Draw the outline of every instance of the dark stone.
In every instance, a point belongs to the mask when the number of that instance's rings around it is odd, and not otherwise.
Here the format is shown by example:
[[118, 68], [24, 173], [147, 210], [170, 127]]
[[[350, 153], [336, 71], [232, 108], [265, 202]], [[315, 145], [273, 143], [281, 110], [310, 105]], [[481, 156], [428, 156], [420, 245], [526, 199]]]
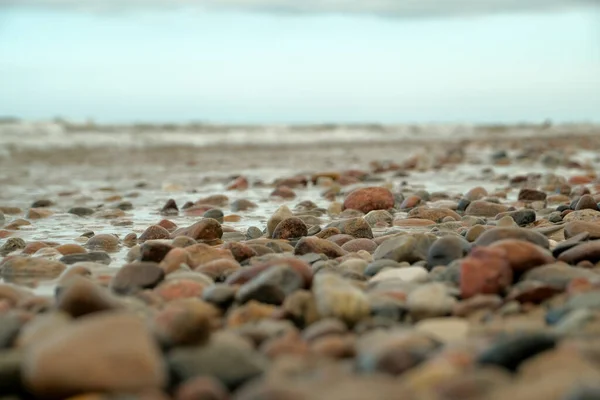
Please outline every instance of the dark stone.
[[64, 264], [70, 265], [80, 262], [93, 262], [108, 265], [112, 262], [110, 255], [105, 252], [101, 251], [95, 251], [87, 253], [73, 254], [65, 255], [58, 260]]
[[282, 304], [286, 296], [303, 287], [305, 282], [300, 275], [290, 268], [283, 266], [273, 266], [262, 272], [254, 278], [240, 287], [236, 294], [236, 300], [242, 304], [251, 300], [255, 300], [262, 303], [278, 305]]
[[222, 224], [224, 219], [224, 213], [219, 209], [210, 209], [203, 214], [203, 218], [211, 218], [217, 220], [218, 222]]
[[528, 359], [541, 353], [554, 348], [556, 346], [557, 340], [551, 335], [539, 333], [534, 333], [530, 334], [519, 334], [499, 340], [477, 357], [477, 363], [485, 365], [493, 365], [502, 367], [514, 373], [522, 363]]
[[541, 201], [545, 200], [547, 196], [546, 193], [537, 190], [529, 189], [521, 189], [518, 195], [518, 200], [521, 201]]
[[552, 251], [553, 257], [558, 258], [560, 254], [572, 248], [577, 246], [581, 243], [585, 241], [589, 238], [589, 232], [583, 232], [573, 236], [566, 240], [558, 243], [556, 247]]
[[38, 200], [32, 203], [31, 208], [44, 208], [49, 207], [53, 205], [53, 202], [47, 199], [40, 199], [42, 200]]
[[94, 214], [95, 210], [91, 208], [85, 207], [74, 207], [70, 209], [69, 208], [68, 213], [76, 215], [81, 217], [88, 216]]
[[466, 209], [467, 209], [471, 202], [467, 199], [465, 198], [463, 198], [459, 200], [457, 207], [457, 212], [462, 212], [464, 213]]
[[177, 215], [179, 211], [179, 210], [176, 203], [174, 199], [169, 199], [160, 211], [161, 215]]
[[445, 236], [435, 241], [428, 250], [427, 262], [428, 270], [436, 266], [446, 266], [456, 259], [459, 259], [467, 255], [471, 248], [471, 244], [461, 237], [451, 235]]
[[147, 241], [141, 245], [140, 252], [140, 261], [147, 262], [145, 261], [151, 262], [160, 263], [173, 248], [174, 247], [170, 245], [162, 242], [157, 242]]
[[216, 284], [208, 287], [203, 291], [202, 296], [203, 300], [216, 306], [222, 309], [227, 309], [234, 302], [236, 293], [236, 289], [230, 285], [226, 284]]

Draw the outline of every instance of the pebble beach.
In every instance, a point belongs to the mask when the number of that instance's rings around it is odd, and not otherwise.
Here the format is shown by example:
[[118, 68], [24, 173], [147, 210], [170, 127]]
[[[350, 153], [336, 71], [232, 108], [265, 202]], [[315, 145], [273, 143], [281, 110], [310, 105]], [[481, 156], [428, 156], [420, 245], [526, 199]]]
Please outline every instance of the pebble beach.
[[224, 127], [205, 125], [102, 125], [53, 122], [1, 121], [0, 130], [0, 399], [351, 400], [584, 400], [600, 398], [600, 126], [582, 124], [493, 126], [458, 125], [416, 126], [320, 126]]

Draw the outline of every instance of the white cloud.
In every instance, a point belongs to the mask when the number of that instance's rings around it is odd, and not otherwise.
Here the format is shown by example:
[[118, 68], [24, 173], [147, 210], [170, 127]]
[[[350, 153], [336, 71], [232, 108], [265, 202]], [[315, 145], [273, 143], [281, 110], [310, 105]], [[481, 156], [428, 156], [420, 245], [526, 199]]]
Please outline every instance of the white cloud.
[[411, 17], [445, 15], [461, 15], [527, 11], [551, 11], [589, 5], [600, 5], [600, 0], [0, 0], [0, 7], [46, 7], [67, 8], [89, 12], [102, 11], [134, 11], [140, 9], [188, 7], [210, 10], [236, 10], [266, 12], [299, 13], [324, 13], [369, 14], [394, 17]]

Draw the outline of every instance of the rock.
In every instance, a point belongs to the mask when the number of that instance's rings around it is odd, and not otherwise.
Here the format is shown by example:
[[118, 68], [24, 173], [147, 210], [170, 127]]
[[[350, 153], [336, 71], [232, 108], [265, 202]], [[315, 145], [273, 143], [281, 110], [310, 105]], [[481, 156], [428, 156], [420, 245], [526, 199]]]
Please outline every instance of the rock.
[[138, 242], [142, 243], [149, 240], [170, 239], [171, 235], [168, 230], [161, 226], [157, 225], [152, 225], [143, 232], [138, 239]]
[[518, 195], [518, 200], [521, 201], [525, 202], [542, 201], [546, 200], [547, 195], [544, 192], [532, 189], [521, 189]]
[[7, 239], [0, 248], [0, 255], [5, 256], [11, 253], [11, 252], [24, 249], [26, 247], [26, 243], [24, 240], [20, 238], [13, 237]]
[[427, 265], [431, 268], [442, 265], [443, 266], [450, 264], [453, 261], [463, 257], [470, 251], [471, 245], [463, 238], [456, 236], [445, 236], [435, 241], [428, 250], [427, 261]]
[[341, 246], [344, 251], [351, 252], [357, 252], [361, 250], [368, 251], [366, 252], [373, 253], [378, 246], [375, 242], [369, 239], [363, 238], [353, 239], [348, 241]]
[[209, 262], [221, 259], [234, 259], [232, 252], [230, 250], [223, 248], [215, 248], [203, 243], [199, 243], [191, 246], [186, 247], [185, 249], [188, 253], [190, 257], [190, 267], [194, 269], [200, 266]]
[[185, 279], [172, 279], [173, 274], [171, 274], [170, 279], [162, 282], [153, 290], [158, 296], [167, 302], [173, 301], [178, 299], [195, 298], [200, 298], [202, 295], [204, 290], [209, 284], [201, 280]]
[[352, 218], [335, 221], [326, 226], [329, 228], [331, 227], [339, 229], [342, 234], [346, 234], [351, 236], [355, 238], [362, 238], [373, 239], [373, 233], [369, 225], [363, 217], [355, 217], [357, 218]]
[[393, 194], [388, 189], [381, 187], [368, 187], [366, 188], [356, 189], [347, 196], [343, 204], [343, 210], [350, 209], [358, 210], [366, 214], [367, 213], [374, 210], [385, 210], [393, 208], [395, 202]]
[[174, 249], [170, 244], [161, 241], [155, 240], [150, 240], [143, 243], [140, 248], [140, 256], [139, 260], [143, 262], [152, 262], [159, 263], [163, 261], [163, 260], [170, 251]]
[[471, 202], [465, 211], [465, 215], [470, 215], [484, 217], [494, 217], [499, 214], [504, 212], [509, 211], [509, 207], [505, 205], [490, 202], [481, 200]]
[[84, 246], [91, 250], [95, 250], [109, 252], [114, 252], [118, 251], [119, 247], [119, 239], [115, 235], [107, 234], [100, 234], [92, 236], [86, 243]]
[[308, 229], [305, 223], [300, 219], [296, 217], [291, 217], [283, 220], [278, 224], [272, 234], [272, 238], [277, 239], [286, 239], [298, 238], [303, 237], [308, 235]]
[[205, 218], [188, 227], [177, 229], [169, 236], [173, 239], [179, 236], [186, 236], [198, 241], [210, 241], [220, 239], [223, 235], [223, 231], [221, 225], [215, 219]]
[[178, 215], [179, 211], [179, 209], [174, 199], [169, 199], [161, 209], [160, 212], [161, 215], [171, 216], [172, 215]]
[[71, 214], [81, 217], [89, 216], [95, 213], [95, 210], [91, 208], [83, 207], [74, 207], [70, 209], [69, 208], [68, 213]]
[[217, 209], [210, 209], [203, 214], [203, 218], [211, 218], [215, 220], [221, 224], [224, 222], [224, 214], [221, 210]]
[[558, 260], [569, 264], [574, 265], [582, 261], [589, 261], [593, 263], [596, 263], [600, 261], [600, 240], [596, 240], [583, 243], [563, 252], [558, 256]]
[[383, 226], [389, 226], [393, 220], [393, 216], [388, 211], [384, 210], [374, 210], [367, 213], [364, 218], [367, 223], [372, 227]]
[[317, 237], [302, 237], [297, 243], [294, 249], [294, 255], [302, 255], [310, 253], [325, 254], [327, 257], [332, 258], [340, 257], [346, 254], [346, 251], [339, 246], [329, 240], [321, 239]]
[[585, 239], [580, 240], [595, 239], [600, 239], [600, 223], [589, 222], [581, 221], [573, 221], [568, 223], [564, 227], [564, 235], [567, 240], [582, 233], [587, 233]]
[[466, 299], [479, 294], [498, 294], [503, 292], [512, 282], [513, 275], [506, 251], [500, 248], [493, 248], [477, 247], [472, 250], [471, 254], [460, 262], [460, 282], [461, 298]]
[[86, 249], [81, 246], [77, 244], [64, 244], [57, 247], [56, 246], [56, 250], [60, 252], [62, 255], [83, 254], [87, 252]]
[[5, 258], [0, 264], [0, 275], [4, 277], [22, 277], [26, 276], [31, 277], [38, 277], [51, 278], [59, 276], [66, 268], [66, 265], [61, 262], [37, 257], [31, 257], [13, 256], [15, 257]]
[[69, 265], [81, 262], [91, 262], [100, 263], [105, 265], [109, 265], [112, 261], [111, 257], [106, 252], [102, 251], [92, 251], [92, 252], [80, 254], [72, 254], [66, 255], [60, 258], [59, 261], [64, 264]]
[[391, 238], [384, 241], [376, 250], [373, 255], [374, 260], [384, 259], [388, 259], [400, 262], [406, 261], [407, 262], [412, 263], [428, 259], [427, 258], [428, 251], [436, 237], [424, 234], [417, 234], [413, 235], [407, 235]]
[[493, 243], [489, 248], [496, 248], [503, 249], [506, 253], [507, 259], [514, 273], [519, 274], [539, 266], [553, 263], [555, 260], [550, 251], [527, 241], [512, 239], [504, 239]]
[[475, 296], [462, 300], [456, 304], [453, 310], [453, 315], [460, 317], [468, 317], [472, 314], [485, 310], [494, 311], [500, 308], [503, 304], [503, 300], [500, 296], [494, 295], [475, 295]]
[[450, 343], [463, 340], [466, 338], [469, 330], [469, 324], [465, 319], [454, 317], [447, 317], [445, 318], [432, 318], [420, 321], [415, 325], [415, 329], [417, 332], [421, 332], [443, 343]]
[[526, 360], [543, 352], [552, 349], [556, 346], [556, 339], [548, 334], [540, 333], [534, 333], [530, 334], [522, 334], [516, 335], [497, 341], [490, 347], [479, 355], [477, 362], [483, 365], [492, 365], [501, 367], [513, 372]]
[[600, 220], [600, 211], [592, 209], [583, 209], [581, 210], [573, 211], [564, 216], [563, 219], [565, 222], [578, 221], [596, 221]]
[[249, 210], [254, 209], [258, 207], [258, 205], [248, 200], [244, 199], [239, 199], [234, 201], [233, 201], [230, 206], [231, 211], [236, 212]]
[[411, 218], [430, 220], [436, 222], [442, 222], [445, 218], [449, 217], [455, 221], [460, 221], [461, 217], [454, 211], [449, 209], [443, 208], [429, 208], [424, 206], [422, 207], [418, 207], [413, 209], [408, 213], [408, 217]]
[[189, 380], [179, 386], [175, 393], [174, 400], [228, 400], [230, 397], [227, 388], [223, 386], [221, 382], [214, 378], [209, 376], [201, 376]]
[[25, 218], [32, 220], [47, 218], [53, 215], [53, 212], [47, 209], [43, 208], [30, 208], [27, 213]]
[[183, 268], [189, 267], [190, 262], [189, 253], [185, 249], [179, 248], [172, 248], [164, 257], [160, 263], [159, 262], [159, 267], [162, 268], [166, 275], [167, 275], [180, 269]]
[[203, 345], [207, 342], [211, 334], [211, 321], [219, 317], [220, 313], [215, 307], [198, 299], [189, 298], [191, 299], [181, 299], [170, 302], [153, 318], [152, 327], [161, 344], [166, 347], [179, 346]]
[[275, 197], [288, 200], [296, 198], [296, 193], [290, 188], [286, 186], [279, 186], [273, 190], [270, 194], [270, 197]]
[[324, 317], [331, 317], [339, 319], [350, 325], [354, 325], [362, 319], [367, 317], [370, 313], [368, 298], [363, 292], [355, 287], [339, 276], [328, 273], [323, 273], [315, 276], [312, 289], [314, 294], [318, 313]]
[[220, 207], [225, 207], [229, 203], [229, 199], [226, 195], [214, 194], [216, 195], [211, 195], [200, 199], [195, 202], [194, 204], [205, 204]]
[[90, 280], [81, 276], [71, 276], [56, 289], [56, 308], [66, 313], [75, 318], [90, 314], [106, 311], [118, 309], [122, 307], [118, 300], [105, 289], [95, 284]]
[[247, 190], [249, 187], [249, 182], [247, 178], [243, 176], [240, 176], [236, 178], [228, 185], [227, 184], [226, 190], [236, 190], [240, 191]]
[[526, 209], [504, 213], [498, 214], [496, 217], [496, 219], [506, 216], [510, 217], [514, 221], [516, 225], [521, 226], [525, 226], [530, 224], [536, 221], [536, 214], [534, 210]]
[[157, 263], [151, 262], [137, 262], [124, 265], [117, 273], [114, 277], [111, 283], [111, 287], [114, 292], [121, 294], [130, 294], [142, 289], [150, 289], [156, 287], [164, 278], [165, 274], [163, 270], [159, 267]]
[[562, 262], [555, 263], [538, 267], [529, 271], [522, 276], [521, 280], [525, 281], [526, 280], [541, 282], [560, 289], [565, 290], [571, 281], [578, 278], [589, 279], [593, 279], [596, 275], [592, 272], [588, 270], [580, 268], [574, 268]]
[[231, 334], [223, 334], [218, 339], [212, 340], [207, 345], [175, 349], [169, 353], [167, 359], [175, 383], [185, 382], [200, 376], [211, 376], [219, 381], [229, 389], [233, 390], [250, 380], [258, 377], [264, 372], [268, 364], [265, 358], [257, 352], [244, 340]]
[[[139, 392], [147, 390], [159, 390], [166, 384], [167, 378], [159, 352], [148, 333], [142, 320], [135, 316], [127, 313], [99, 313], [83, 318], [65, 328], [52, 333], [46, 337], [26, 348], [22, 366], [23, 379], [28, 390], [38, 397], [66, 398], [72, 395], [91, 392]], [[63, 357], [68, 353], [70, 357]]]
[[292, 269], [286, 266], [274, 266], [265, 270], [239, 288], [236, 295], [236, 300], [241, 303], [245, 303], [251, 300], [255, 300], [267, 304], [281, 305], [288, 295], [304, 287], [304, 278]]
[[441, 283], [429, 283], [418, 287], [408, 295], [406, 304], [410, 313], [414, 320], [420, 320], [428, 318], [439, 317], [450, 315], [456, 303], [456, 299], [451, 296], [446, 286]]
[[583, 210], [588, 209], [598, 211], [600, 211], [596, 200], [591, 195], [587, 194], [582, 196], [581, 197], [577, 202], [576, 206], [573, 208], [576, 210]]
[[381, 271], [371, 278], [369, 282], [373, 282], [384, 281], [394, 279], [400, 279], [404, 281], [411, 282], [423, 282], [427, 280], [428, 275], [428, 271], [424, 268], [419, 266], [414, 267], [396, 268], [388, 269]]
[[405, 198], [400, 204], [399, 208], [402, 210], [407, 210], [416, 207], [421, 204], [423, 200], [418, 196], [414, 195]]
[[237, 271], [241, 269], [240, 265], [237, 261], [233, 259], [226, 258], [224, 259], [218, 259], [202, 264], [194, 270], [204, 274], [210, 277], [217, 282], [225, 281], [228, 277]]
[[267, 223], [267, 236], [272, 237], [275, 230], [278, 225], [285, 219], [289, 218], [294, 217], [293, 213], [287, 206], [283, 205], [284, 206], [280, 206], [270, 218]]
[[477, 246], [487, 246], [499, 240], [510, 239], [522, 240], [527, 241], [544, 248], [549, 248], [549, 242], [547, 237], [538, 232], [523, 228], [493, 228], [482, 233], [474, 243]]
[[[380, 259], [370, 262], [364, 272], [365, 276], [374, 276], [381, 271], [387, 269], [402, 268], [404, 265], [394, 260], [386, 259]], [[411, 265], [407, 263], [403, 264]]]
[[471, 189], [463, 196], [470, 201], [474, 201], [482, 199], [487, 196], [488, 196], [488, 193], [486, 189], [480, 186]]

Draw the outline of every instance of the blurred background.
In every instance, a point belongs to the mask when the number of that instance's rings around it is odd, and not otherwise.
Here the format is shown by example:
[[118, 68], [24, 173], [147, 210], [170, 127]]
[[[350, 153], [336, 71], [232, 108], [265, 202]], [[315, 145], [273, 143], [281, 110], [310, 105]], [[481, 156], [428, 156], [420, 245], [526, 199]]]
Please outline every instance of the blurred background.
[[0, 116], [42, 121], [58, 117], [72, 121], [104, 123], [173, 123], [206, 122], [223, 124], [430, 123], [600, 122], [600, 9], [598, 0], [366, 0], [127, 0], [0, 0]]

